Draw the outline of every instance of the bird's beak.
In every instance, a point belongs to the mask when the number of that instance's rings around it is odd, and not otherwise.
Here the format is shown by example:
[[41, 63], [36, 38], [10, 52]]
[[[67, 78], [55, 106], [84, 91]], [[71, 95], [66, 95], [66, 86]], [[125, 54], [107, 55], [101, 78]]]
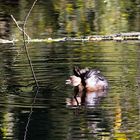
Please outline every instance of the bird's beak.
[[65, 84], [71, 84], [71, 80], [69, 79], [67, 79]]

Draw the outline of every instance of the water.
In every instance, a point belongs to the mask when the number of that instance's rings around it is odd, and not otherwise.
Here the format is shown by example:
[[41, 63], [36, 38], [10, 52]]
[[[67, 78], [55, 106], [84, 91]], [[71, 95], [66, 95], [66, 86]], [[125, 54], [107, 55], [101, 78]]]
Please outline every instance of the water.
[[[83, 42], [76, 43], [68, 42], [70, 43], [38, 44], [29, 44], [29, 50], [40, 87], [38, 95], [35, 102], [33, 112], [28, 129], [27, 136], [28, 139], [93, 139], [139, 139], [139, 112], [140, 108], [139, 97], [139, 44], [134, 42], [113, 42], [81, 43]], [[35, 92], [34, 93], [35, 84], [23, 49], [17, 57], [18, 47], [7, 45], [3, 47], [1, 54], [2, 59], [1, 60], [1, 94], [0, 98], [1, 114], [0, 121], [1, 119], [1, 137], [7, 139], [23, 139], [26, 124]], [[108, 79], [110, 87], [106, 97], [101, 100], [95, 108], [84, 108], [76, 109], [67, 107], [65, 102], [67, 97], [72, 97], [73, 92], [73, 88], [69, 86], [65, 86], [65, 81], [72, 72], [73, 65], [78, 65], [83, 67], [87, 66], [100, 69], [107, 79]]]
[[[29, 43], [28, 46], [29, 52], [34, 68], [35, 73], [40, 87], [33, 108], [32, 116], [29, 116], [31, 112], [33, 100], [36, 93], [35, 81], [34, 81], [22, 43], [10, 44], [0, 44], [0, 111], [0, 139], [5, 140], [22, 140], [26, 136], [26, 140], [91, 140], [129, 140], [140, 140], [140, 97], [139, 93], [140, 75], [140, 59], [139, 55], [140, 51], [140, 42], [133, 41], [109, 42], [71, 42], [45, 43]], [[83, 35], [90, 34], [88, 30], [85, 31], [80, 27], [78, 31], [79, 24], [85, 25], [82, 17], [79, 20], [75, 26], [67, 19], [75, 19], [73, 16], [75, 12], [71, 9], [71, 5], [65, 3], [67, 6], [67, 14], [65, 15], [63, 11], [63, 7], [59, 8], [58, 6], [60, 1], [49, 1], [49, 6], [45, 1], [40, 1], [35, 8], [27, 26], [29, 35], [33, 38], [40, 38], [75, 35], [79, 34]], [[73, 97], [73, 88], [65, 85], [65, 81], [72, 73], [73, 66], [89, 67], [99, 69], [107, 79], [109, 83], [109, 89], [107, 95], [100, 100], [97, 100], [98, 102], [93, 108], [84, 106], [79, 108], [68, 107], [66, 104], [66, 99]], [[3, 2], [0, 10], [6, 9], [4, 12], [12, 14], [20, 21], [23, 19], [25, 13], [30, 6], [30, 3], [21, 0], [19, 3], [16, 1], [12, 2], [8, 1]], [[117, 31], [120, 30], [131, 31], [130, 25], [136, 25], [133, 30], [138, 31], [138, 18], [137, 15], [132, 23], [126, 18], [122, 18], [121, 27], [111, 22], [111, 27], [105, 24], [104, 23], [106, 33]], [[1, 19], [4, 19], [5, 23], [9, 25], [3, 32], [0, 32], [1, 38], [8, 39], [6, 38], [21, 37], [20, 33], [8, 16], [4, 16], [3, 12], [1, 12]], [[94, 32], [99, 33], [98, 29], [102, 24], [97, 25], [95, 22], [99, 19], [95, 16], [94, 27]], [[83, 10], [82, 3], [78, 3], [79, 7], [75, 8], [78, 15]], [[94, 6], [87, 3], [86, 8], [94, 8]], [[66, 21], [67, 28], [64, 28], [64, 21]], [[26, 128], [28, 119], [29, 123], [27, 130]], [[11, 5], [17, 4], [16, 8]], [[90, 21], [94, 18], [91, 16]], [[5, 29], [2, 25], [0, 28]], [[13, 7], [9, 10], [9, 6]], [[61, 24], [61, 28], [57, 27]], [[89, 29], [89, 25], [85, 26]], [[20, 8], [19, 12], [16, 11]]]

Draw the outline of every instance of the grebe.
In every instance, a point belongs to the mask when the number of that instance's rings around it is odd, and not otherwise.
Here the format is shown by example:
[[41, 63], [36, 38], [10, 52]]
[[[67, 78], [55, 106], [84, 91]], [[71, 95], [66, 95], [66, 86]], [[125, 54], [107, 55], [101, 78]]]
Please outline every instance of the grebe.
[[82, 69], [81, 69], [78, 67], [74, 67], [73, 71], [74, 75], [70, 76], [70, 77], [67, 81], [66, 79], [66, 84], [68, 84], [74, 86], [74, 90], [75, 94], [74, 97], [77, 103], [78, 104], [79, 104], [77, 99], [77, 95], [79, 95], [81, 98], [81, 102], [84, 102], [85, 98], [87, 93], [94, 92], [103, 91], [107, 89], [108, 89], [108, 82], [105, 78], [100, 72], [99, 70], [86, 68]]
[[85, 88], [87, 92], [90, 91], [94, 91], [103, 90], [108, 88], [108, 83], [104, 76], [103, 77], [99, 70], [86, 68], [85, 69], [81, 69], [77, 67], [74, 67], [73, 71], [74, 73], [74, 75], [70, 76], [70, 77], [67, 81], [66, 79], [66, 84], [69, 84], [75, 87], [78, 87], [80, 91], [84, 89], [82, 88]]

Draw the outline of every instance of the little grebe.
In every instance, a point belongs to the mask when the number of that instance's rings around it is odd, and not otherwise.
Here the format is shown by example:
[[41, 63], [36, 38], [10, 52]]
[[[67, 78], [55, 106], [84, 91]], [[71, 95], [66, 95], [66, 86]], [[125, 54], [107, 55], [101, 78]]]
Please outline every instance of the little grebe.
[[87, 68], [83, 69], [77, 68], [79, 67], [74, 67], [73, 71], [74, 73], [74, 75], [70, 76], [70, 77], [67, 81], [66, 79], [66, 84], [70, 84], [70, 85], [74, 86], [74, 94], [75, 92], [74, 96], [75, 100], [77, 103], [77, 105], [86, 103], [86, 100], [90, 97], [89, 95], [91, 94], [88, 94], [94, 92], [101, 93], [105, 93], [107, 92], [103, 92], [108, 89], [108, 83], [104, 76], [102, 76], [99, 70], [91, 69]]
[[77, 87], [79, 91], [82, 91], [84, 88], [86, 91], [87, 92], [95, 91], [104, 90], [108, 88], [108, 83], [104, 76], [102, 76], [99, 70], [84, 68], [86, 69], [81, 69], [77, 67], [74, 67], [73, 71], [74, 73], [74, 75], [70, 76], [70, 77], [67, 81], [66, 79], [66, 84], [69, 84], [75, 87]]

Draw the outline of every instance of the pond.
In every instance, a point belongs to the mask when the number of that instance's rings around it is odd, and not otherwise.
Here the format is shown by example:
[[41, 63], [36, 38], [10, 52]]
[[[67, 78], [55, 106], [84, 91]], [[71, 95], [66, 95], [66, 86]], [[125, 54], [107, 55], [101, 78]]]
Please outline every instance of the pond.
[[[22, 42], [13, 44], [0, 44], [0, 105], [1, 109], [0, 114], [0, 139], [5, 140], [40, 140], [88, 140], [92, 139], [99, 140], [135, 140], [140, 140], [140, 96], [139, 92], [140, 76], [140, 41], [113, 41], [79, 42], [67, 41], [65, 42], [45, 43], [41, 42], [37, 43], [29, 43], [28, 48], [38, 83], [39, 83], [39, 90], [36, 92], [36, 87], [24, 48]], [[82, 17], [76, 20], [74, 16], [69, 17], [69, 15], [74, 15], [75, 11], [71, 7], [73, 4], [75, 9], [77, 9], [77, 15], [83, 10], [87, 10], [90, 6], [91, 10], [96, 5], [87, 4], [85, 9], [82, 3], [76, 3], [72, 2], [68, 3], [66, 11], [69, 12], [66, 16], [63, 10], [63, 5], [61, 8], [57, 7], [61, 1], [49, 1], [48, 3], [41, 0], [36, 6], [27, 26], [29, 34], [32, 38], [40, 38], [66, 36], [76, 36], [77, 34], [90, 35], [91, 30], [76, 29], [79, 25], [74, 26], [74, 21], [79, 21], [76, 23], [82, 23]], [[106, 96], [99, 100], [98, 99], [98, 104], [91, 108], [84, 106], [76, 108], [68, 107], [66, 102], [67, 98], [73, 97], [73, 87], [65, 84], [66, 79], [73, 74], [73, 66], [87, 67], [99, 69], [109, 82], [109, 89]], [[6, 14], [11, 12], [19, 22], [25, 13], [29, 8], [31, 4], [24, 0], [19, 1], [13, 0], [12, 2], [9, 0], [4, 2], [1, 7], [2, 11], [7, 5], [7, 9], [4, 14], [1, 12], [1, 18], [6, 23], [2, 23], [1, 26], [7, 24], [6, 28], [0, 33], [1, 37], [5, 39], [14, 37], [16, 38], [21, 36], [20, 32], [14, 24], [12, 20]], [[128, 20], [123, 18], [122, 20], [122, 30], [117, 26], [112, 23], [111, 28], [104, 24], [104, 32], [109, 33], [113, 33], [112, 25], [114, 25], [114, 32], [123, 30], [127, 31], [131, 31]], [[137, 16], [131, 24], [136, 25], [133, 31], [138, 31], [137, 19]], [[95, 22], [95, 32], [100, 33], [101, 32]], [[66, 21], [70, 24], [64, 29], [64, 24]], [[67, 19], [73, 19], [72, 24]], [[89, 21], [91, 21], [93, 17], [91, 15]], [[127, 28], [123, 28], [125, 24], [127, 24]], [[15, 3], [17, 7], [12, 7]], [[46, 11], [48, 16], [44, 16]], [[49, 9], [45, 9], [48, 5]], [[61, 29], [57, 24], [61, 25]], [[85, 26], [89, 29], [89, 25]], [[41, 20], [35, 20], [39, 18]]]

